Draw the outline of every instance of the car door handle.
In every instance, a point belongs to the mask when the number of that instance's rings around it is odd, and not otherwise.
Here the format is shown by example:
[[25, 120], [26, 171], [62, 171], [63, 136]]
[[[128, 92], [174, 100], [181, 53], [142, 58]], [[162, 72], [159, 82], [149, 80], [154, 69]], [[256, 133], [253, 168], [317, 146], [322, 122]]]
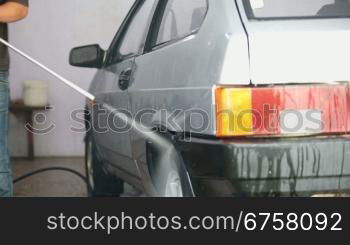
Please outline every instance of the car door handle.
[[123, 71], [122, 71], [120, 75], [119, 76], [118, 84], [120, 89], [122, 90], [126, 90], [129, 87], [132, 73], [132, 69], [127, 69]]

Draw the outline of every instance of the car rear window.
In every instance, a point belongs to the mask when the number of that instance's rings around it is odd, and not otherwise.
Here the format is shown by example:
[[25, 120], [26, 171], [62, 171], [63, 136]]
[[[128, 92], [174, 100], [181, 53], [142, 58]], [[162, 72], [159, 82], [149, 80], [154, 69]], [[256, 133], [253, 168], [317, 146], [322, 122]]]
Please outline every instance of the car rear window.
[[271, 19], [276, 18], [280, 19], [303, 18], [345, 18], [350, 17], [350, 0], [241, 0], [244, 2], [247, 13], [250, 19]]

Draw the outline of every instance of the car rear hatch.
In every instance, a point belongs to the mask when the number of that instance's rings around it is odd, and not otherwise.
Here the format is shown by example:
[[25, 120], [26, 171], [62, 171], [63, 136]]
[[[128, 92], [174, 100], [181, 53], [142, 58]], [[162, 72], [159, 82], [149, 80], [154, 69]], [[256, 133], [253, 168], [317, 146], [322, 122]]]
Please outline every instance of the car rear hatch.
[[[248, 14], [242, 14], [242, 18], [246, 29], [249, 41], [250, 57], [250, 73], [252, 83], [257, 85], [268, 84], [309, 83], [332, 83], [342, 81], [350, 81], [350, 9], [347, 17], [337, 16], [333, 18], [326, 18], [323, 16], [302, 16], [306, 14], [317, 14], [317, 10], [303, 10], [311, 4], [300, 0], [282, 0], [282, 4], [286, 5], [286, 8], [278, 9], [281, 1], [273, 0], [253, 0], [249, 1], [245, 1], [247, 7], [251, 1], [255, 5], [258, 16], [252, 17], [248, 10], [241, 6], [241, 11]], [[316, 0], [313, 7], [317, 9], [328, 3], [334, 2], [334, 0]], [[257, 12], [264, 8], [272, 8], [263, 12]], [[292, 16], [297, 14], [302, 11], [299, 17]], [[298, 8], [294, 7], [296, 5], [300, 5]]]

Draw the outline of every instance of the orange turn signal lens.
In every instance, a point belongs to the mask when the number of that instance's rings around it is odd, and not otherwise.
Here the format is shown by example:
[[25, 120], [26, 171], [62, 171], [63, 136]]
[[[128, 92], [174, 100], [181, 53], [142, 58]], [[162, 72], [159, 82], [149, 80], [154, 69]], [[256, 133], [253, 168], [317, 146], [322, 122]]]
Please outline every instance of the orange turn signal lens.
[[251, 88], [231, 88], [219, 87], [215, 89], [216, 112], [216, 134], [218, 137], [247, 136], [253, 135], [253, 124], [252, 101], [252, 93]]

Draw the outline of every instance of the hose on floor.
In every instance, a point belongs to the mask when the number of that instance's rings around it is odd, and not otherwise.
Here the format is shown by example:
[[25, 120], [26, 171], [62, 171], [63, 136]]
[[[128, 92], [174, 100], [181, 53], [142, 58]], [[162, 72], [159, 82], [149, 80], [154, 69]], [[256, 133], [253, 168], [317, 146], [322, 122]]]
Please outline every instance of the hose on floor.
[[59, 171], [68, 172], [79, 177], [87, 186], [89, 196], [91, 196], [93, 192], [92, 188], [87, 178], [83, 175], [77, 171], [72, 169], [61, 167], [52, 167], [48, 168], [45, 168], [34, 171], [14, 179], [13, 183], [15, 184], [33, 176], [46, 172], [53, 171]]

